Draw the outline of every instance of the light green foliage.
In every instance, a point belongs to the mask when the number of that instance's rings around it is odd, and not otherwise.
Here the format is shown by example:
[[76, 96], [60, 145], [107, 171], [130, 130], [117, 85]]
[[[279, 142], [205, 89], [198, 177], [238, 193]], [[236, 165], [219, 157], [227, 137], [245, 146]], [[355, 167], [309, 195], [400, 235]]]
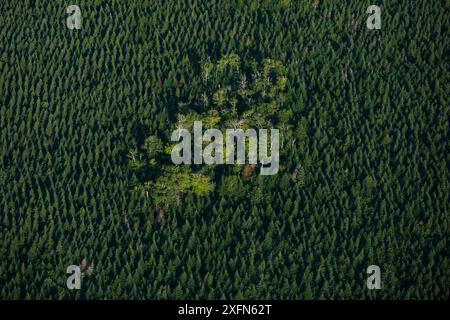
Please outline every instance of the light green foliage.
[[153, 159], [160, 155], [163, 151], [163, 143], [161, 139], [160, 139], [156, 136], [152, 135], [152, 136], [147, 137], [142, 147], [142, 149], [146, 151], [146, 155], [149, 159]]
[[[216, 77], [209, 77], [210, 81], [203, 84], [201, 97], [194, 99], [190, 103], [195, 111], [184, 108], [178, 116], [177, 127], [192, 128], [194, 121], [203, 121], [206, 127], [213, 127], [221, 129], [234, 128], [241, 128], [246, 129], [251, 127], [266, 128], [274, 128], [282, 126], [287, 128], [292, 120], [292, 112], [287, 111], [280, 112], [285, 100], [285, 93], [287, 85], [286, 68], [281, 62], [273, 59], [265, 59], [261, 62], [250, 60], [247, 64], [236, 54], [223, 55], [216, 63], [210, 60], [202, 62], [202, 75], [214, 73]], [[212, 101], [211, 105], [202, 102], [198, 105], [197, 101]]]
[[[183, 128], [192, 131], [195, 121], [201, 121], [204, 129], [209, 128], [216, 128], [224, 130], [228, 128], [238, 128], [247, 129], [253, 127], [270, 129], [276, 126], [283, 126], [282, 139], [286, 140], [292, 138], [290, 132], [292, 116], [292, 111], [280, 109], [284, 96], [287, 80], [285, 76], [286, 69], [281, 62], [271, 59], [264, 59], [261, 63], [251, 60], [249, 69], [245, 71], [245, 67], [237, 54], [223, 55], [216, 63], [208, 59], [201, 61], [201, 75], [204, 81], [203, 93], [200, 98], [195, 98], [192, 107], [196, 111], [188, 109], [189, 103], [184, 103], [183, 112], [177, 115], [177, 128]], [[175, 167], [170, 165], [170, 159], [156, 161], [157, 157], [163, 152], [167, 155], [171, 154], [174, 144], [168, 142], [165, 146], [159, 137], [152, 135], [145, 139], [142, 149], [145, 153], [148, 165], [148, 170], [154, 173], [150, 180], [144, 181], [142, 185], [151, 186], [152, 191], [150, 199], [156, 207], [167, 207], [171, 204], [179, 204], [184, 194], [193, 194], [199, 196], [206, 196], [214, 190], [214, 184], [211, 179], [214, 171], [210, 171], [210, 177], [192, 171], [192, 167], [187, 165]], [[130, 163], [130, 168], [141, 170], [145, 165], [132, 159]], [[213, 101], [213, 105], [208, 107], [206, 103], [197, 106], [194, 102], [203, 100], [208, 101]], [[147, 188], [138, 187], [134, 189], [148, 194]], [[241, 173], [242, 166], [236, 166], [234, 174]], [[242, 84], [243, 79], [250, 79], [254, 77], [254, 81], [245, 81], [245, 85]], [[233, 76], [226, 78], [227, 72], [231, 72]], [[247, 141], [245, 150], [249, 150], [249, 145]], [[284, 82], [280, 87], [279, 81]], [[215, 73], [215, 77], [210, 76]]]

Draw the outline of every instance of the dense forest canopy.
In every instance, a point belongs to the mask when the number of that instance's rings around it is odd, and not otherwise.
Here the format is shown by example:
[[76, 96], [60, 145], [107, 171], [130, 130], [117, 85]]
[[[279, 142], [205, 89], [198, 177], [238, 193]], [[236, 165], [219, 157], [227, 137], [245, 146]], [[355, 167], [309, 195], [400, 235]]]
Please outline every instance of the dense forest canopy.
[[[272, 298], [371, 299], [448, 299], [450, 282], [448, 101], [449, 83], [449, 2], [376, 0], [382, 11], [382, 30], [366, 29], [368, 1], [295, 0], [77, 0], [82, 16], [81, 30], [69, 30], [66, 25], [68, 3], [64, 1], [1, 0], [0, 5], [0, 277], [0, 299], [168, 299], [253, 299]], [[146, 182], [157, 182], [152, 169], [181, 118], [187, 120], [193, 111], [204, 117], [207, 103], [229, 107], [236, 103], [223, 92], [204, 87], [227, 78], [215, 79], [210, 67], [225, 57], [233, 57], [226, 66], [236, 66], [236, 56], [244, 70], [250, 70], [253, 62], [278, 61], [282, 75], [278, 83], [283, 100], [273, 122], [290, 133], [281, 150], [280, 173], [263, 177], [242, 166], [194, 168], [200, 181], [184, 180], [186, 189], [201, 192], [184, 192], [181, 199], [159, 197], [157, 205], [147, 198], [156, 194], [155, 188], [134, 192]], [[68, 290], [66, 268], [75, 264], [83, 267], [82, 290]], [[382, 273], [382, 290], [366, 289], [366, 267], [378, 264]], [[141, 167], [130, 152], [145, 153], [146, 163]], [[170, 180], [173, 165], [165, 177]]]
[[[171, 134], [171, 142], [164, 143], [156, 133], [146, 138], [142, 146], [129, 151], [130, 166], [142, 181], [135, 186], [135, 190], [143, 193], [155, 207], [161, 219], [171, 204], [180, 204], [181, 198], [185, 193], [201, 196], [209, 194], [214, 188], [213, 178], [218, 179], [215, 168], [199, 166], [204, 164], [211, 165], [224, 164], [245, 165], [241, 173], [248, 178], [253, 175], [259, 158], [269, 161], [268, 154], [276, 153], [277, 166], [279, 161], [279, 133], [275, 142], [277, 149], [266, 137], [264, 143], [253, 128], [284, 128], [282, 139], [291, 142], [295, 141], [290, 121], [293, 112], [285, 109], [283, 105], [287, 80], [285, 76], [286, 69], [278, 60], [266, 59], [261, 63], [251, 61], [248, 75], [237, 54], [223, 55], [217, 62], [211, 62], [209, 58], [201, 64], [201, 73], [203, 80], [201, 95], [192, 101], [179, 103], [183, 109], [177, 116], [176, 130]], [[218, 134], [213, 136], [207, 132], [211, 129], [217, 130]], [[237, 148], [243, 153], [238, 164]], [[278, 173], [278, 169], [269, 170], [272, 175]], [[226, 135], [227, 130], [232, 131], [235, 136]], [[236, 138], [236, 130], [240, 130], [241, 137]], [[252, 129], [255, 137], [250, 137]], [[221, 130], [225, 130], [225, 139]], [[194, 138], [190, 135], [194, 131]], [[265, 145], [265, 152], [261, 151]], [[197, 165], [195, 170], [192, 165]]]

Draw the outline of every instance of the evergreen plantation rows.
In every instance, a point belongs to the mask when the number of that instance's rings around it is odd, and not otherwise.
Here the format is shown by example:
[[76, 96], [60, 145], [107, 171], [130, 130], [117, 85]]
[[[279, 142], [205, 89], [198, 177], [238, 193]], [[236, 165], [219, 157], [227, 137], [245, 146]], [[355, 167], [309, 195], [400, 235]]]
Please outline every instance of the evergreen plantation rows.
[[[76, 0], [82, 11], [82, 30], [66, 29], [66, 7], [72, 3], [61, 1], [1, 0], [0, 11], [0, 299], [222, 299], [303, 298], [342, 299], [448, 299], [450, 282], [448, 101], [449, 83], [449, 4], [445, 1], [375, 0], [382, 10], [382, 30], [367, 30], [367, 1], [245, 0]], [[185, 102], [194, 101], [202, 94], [202, 60], [215, 61], [233, 53], [243, 61], [274, 59], [284, 64], [287, 81], [283, 104], [297, 141], [283, 149], [279, 174], [272, 176], [246, 175], [240, 167], [230, 166], [225, 174], [209, 173], [215, 189], [206, 195], [186, 194], [177, 206], [168, 206], [163, 216], [143, 193], [133, 191], [143, 178], [130, 164], [128, 151], [141, 148], [151, 134], [168, 141]], [[67, 290], [67, 266], [80, 263], [87, 271], [80, 290]], [[373, 264], [381, 266], [382, 290], [366, 289], [366, 267]]]

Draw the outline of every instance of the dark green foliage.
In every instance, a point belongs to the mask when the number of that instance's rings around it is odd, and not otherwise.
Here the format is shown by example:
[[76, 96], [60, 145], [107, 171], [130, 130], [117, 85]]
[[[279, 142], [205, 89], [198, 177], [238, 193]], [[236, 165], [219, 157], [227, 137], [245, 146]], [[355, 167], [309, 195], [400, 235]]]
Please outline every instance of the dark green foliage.
[[[450, 281], [448, 99], [449, 88], [448, 37], [449, 6], [446, 1], [379, 0], [382, 11], [382, 30], [365, 29], [367, 1], [211, 0], [88, 0], [78, 0], [83, 15], [82, 30], [66, 29], [66, 1], [1, 0], [0, 43], [0, 299], [185, 298], [268, 298], [447, 299]], [[226, 167], [227, 173], [215, 176], [206, 166], [201, 173], [214, 176], [216, 190], [201, 197], [189, 191], [178, 206], [170, 206], [163, 213], [141, 193], [129, 191], [141, 181], [152, 181], [146, 168], [163, 156], [159, 139], [144, 140], [151, 135], [168, 142], [183, 107], [203, 94], [202, 62], [215, 61], [234, 52], [245, 63], [271, 58], [283, 63], [288, 81], [280, 123], [290, 119], [293, 135], [280, 149], [286, 153], [278, 176], [241, 176], [242, 167]], [[80, 292], [66, 289], [66, 266], [84, 261], [95, 262], [95, 273], [84, 278]], [[374, 263], [382, 269], [382, 290], [367, 291], [365, 268]], [[130, 149], [143, 156], [130, 167]], [[180, 185], [181, 190], [197, 190], [195, 185]], [[214, 100], [219, 105], [226, 105], [219, 93]], [[161, 203], [177, 200], [160, 198]]]

